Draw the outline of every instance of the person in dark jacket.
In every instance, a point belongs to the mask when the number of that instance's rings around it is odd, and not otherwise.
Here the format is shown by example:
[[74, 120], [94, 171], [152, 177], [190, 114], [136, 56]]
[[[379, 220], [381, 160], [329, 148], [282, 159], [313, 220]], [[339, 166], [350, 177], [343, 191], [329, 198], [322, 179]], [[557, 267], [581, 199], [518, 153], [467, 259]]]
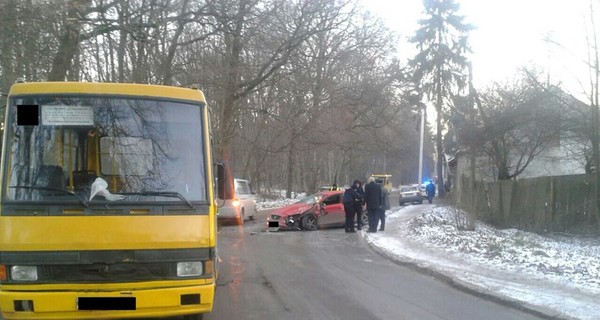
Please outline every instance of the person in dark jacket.
[[426, 186], [426, 192], [428, 200], [428, 201], [431, 205], [433, 199], [435, 195], [436, 188], [432, 180], [430, 180], [428, 184]]
[[371, 232], [373, 233], [377, 232], [377, 228], [379, 220], [379, 215], [380, 211], [383, 207], [382, 189], [380, 185], [376, 183], [373, 177], [370, 177], [367, 184], [365, 186], [365, 202], [366, 202], [369, 225], [369, 228], [367, 232]]
[[362, 182], [358, 179], [353, 182], [353, 185], [357, 186], [356, 189], [357, 192], [360, 197], [356, 202], [355, 200], [355, 207], [356, 219], [357, 230], [362, 230], [363, 227], [362, 220], [363, 209], [365, 193], [363, 188], [362, 187]]
[[355, 203], [360, 200], [360, 196], [356, 189], [356, 185], [353, 186], [345, 190], [343, 197], [343, 203], [345, 214], [345, 232], [348, 233], [355, 232], [354, 227], [355, 204]]

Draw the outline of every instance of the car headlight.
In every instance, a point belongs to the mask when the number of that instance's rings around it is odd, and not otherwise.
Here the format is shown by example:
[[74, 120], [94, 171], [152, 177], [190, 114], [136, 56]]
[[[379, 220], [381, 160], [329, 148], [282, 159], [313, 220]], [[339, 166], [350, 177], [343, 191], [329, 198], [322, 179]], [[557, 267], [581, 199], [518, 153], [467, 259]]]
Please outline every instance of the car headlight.
[[12, 266], [11, 269], [11, 280], [18, 281], [37, 281], [38, 279], [37, 268], [36, 266]]
[[203, 272], [203, 266], [202, 262], [198, 261], [196, 262], [181, 262], [177, 263], [177, 276], [180, 277], [201, 276]]
[[293, 224], [300, 221], [301, 217], [301, 214], [293, 214], [295, 215], [288, 216], [287, 219], [287, 223], [290, 224], [290, 223]]
[[232, 204], [234, 207], [238, 207], [240, 205], [240, 201], [237, 199], [236, 199], [232, 201]]

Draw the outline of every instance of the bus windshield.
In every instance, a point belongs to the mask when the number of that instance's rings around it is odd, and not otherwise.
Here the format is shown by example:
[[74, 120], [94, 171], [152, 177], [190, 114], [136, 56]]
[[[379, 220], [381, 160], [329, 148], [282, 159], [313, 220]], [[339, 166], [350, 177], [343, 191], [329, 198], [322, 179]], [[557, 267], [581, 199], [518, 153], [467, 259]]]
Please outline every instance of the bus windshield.
[[[97, 96], [75, 96], [71, 95], [43, 96], [28, 95], [13, 97], [9, 103], [7, 134], [5, 177], [8, 181], [4, 185], [3, 199], [10, 201], [59, 201], [100, 202], [117, 200], [126, 203], [130, 201], [191, 202], [206, 201], [207, 196], [201, 103], [196, 104], [156, 99]], [[92, 184], [99, 180], [107, 188], [102, 192], [92, 191]]]

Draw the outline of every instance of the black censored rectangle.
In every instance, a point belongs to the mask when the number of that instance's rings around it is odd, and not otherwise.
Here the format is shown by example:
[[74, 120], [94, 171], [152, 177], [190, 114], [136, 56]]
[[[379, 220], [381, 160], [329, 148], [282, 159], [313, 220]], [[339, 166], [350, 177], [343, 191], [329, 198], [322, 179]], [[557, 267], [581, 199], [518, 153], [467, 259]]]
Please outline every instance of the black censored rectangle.
[[39, 105], [17, 105], [17, 125], [22, 126], [35, 126], [39, 125], [39, 109], [40, 111]]
[[78, 300], [78, 309], [81, 310], [136, 310], [136, 297], [81, 297]]

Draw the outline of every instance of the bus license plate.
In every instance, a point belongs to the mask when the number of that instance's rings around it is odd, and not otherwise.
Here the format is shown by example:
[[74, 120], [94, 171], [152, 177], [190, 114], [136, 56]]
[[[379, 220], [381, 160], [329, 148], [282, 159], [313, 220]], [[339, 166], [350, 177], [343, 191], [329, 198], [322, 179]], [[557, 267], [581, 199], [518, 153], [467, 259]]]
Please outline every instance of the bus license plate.
[[78, 310], [136, 310], [136, 297], [79, 297], [78, 300]]

